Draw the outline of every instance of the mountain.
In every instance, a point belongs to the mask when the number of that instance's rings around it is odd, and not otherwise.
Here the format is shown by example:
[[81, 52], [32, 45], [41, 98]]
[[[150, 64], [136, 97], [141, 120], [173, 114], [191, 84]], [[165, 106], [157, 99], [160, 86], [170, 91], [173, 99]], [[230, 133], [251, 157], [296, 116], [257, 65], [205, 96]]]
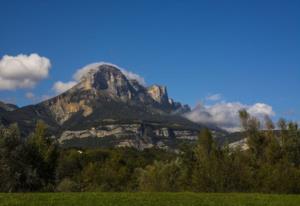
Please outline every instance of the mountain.
[[[137, 81], [127, 77], [117, 67], [106, 64], [102, 64], [93, 67], [81, 77], [79, 83], [69, 90], [53, 98], [35, 105], [28, 106], [11, 111], [2, 113], [1, 122], [6, 125], [16, 122], [18, 123], [24, 135], [30, 133], [34, 128], [36, 121], [41, 120], [48, 124], [49, 130], [59, 141], [64, 147], [118, 147], [127, 146], [142, 149], [155, 146], [162, 148], [176, 147], [180, 141], [195, 140], [199, 131], [204, 126], [191, 122], [180, 115], [191, 110], [189, 107], [173, 100], [169, 98], [166, 87], [157, 85], [153, 85], [149, 87], [144, 86]], [[221, 132], [217, 128], [213, 128], [215, 132]]]
[[11, 111], [12, 111], [18, 108], [19, 107], [13, 104], [5, 103], [0, 101], [0, 112]]
[[2, 115], [3, 117], [5, 113], [18, 109], [18, 106], [17, 106], [13, 104], [5, 103], [0, 101], [0, 126], [2, 122]]

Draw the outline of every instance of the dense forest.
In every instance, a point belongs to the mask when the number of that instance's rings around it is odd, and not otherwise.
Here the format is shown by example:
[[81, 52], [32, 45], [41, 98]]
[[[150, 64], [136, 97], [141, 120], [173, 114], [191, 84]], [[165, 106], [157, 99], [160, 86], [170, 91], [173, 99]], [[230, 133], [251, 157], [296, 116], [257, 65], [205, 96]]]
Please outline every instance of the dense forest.
[[41, 122], [37, 123], [35, 132], [26, 138], [22, 138], [16, 124], [6, 128], [0, 127], [0, 192], [25, 192], [34, 191], [45, 192], [60, 191], [64, 192], [87, 191], [175, 191], [216, 192], [254, 192], [277, 193], [300, 193], [300, 131], [296, 123], [286, 121], [282, 119], [275, 125], [267, 116], [262, 123], [243, 110], [239, 112], [243, 130], [242, 134], [247, 140], [247, 148], [241, 147], [232, 148], [227, 145], [218, 146], [213, 138], [211, 132], [207, 129], [202, 130], [195, 145], [181, 145], [179, 149], [175, 151], [158, 150], [154, 148], [141, 151], [130, 148], [90, 149], [86, 150], [78, 148], [68, 149], [60, 148], [57, 142], [48, 134], [46, 125]]

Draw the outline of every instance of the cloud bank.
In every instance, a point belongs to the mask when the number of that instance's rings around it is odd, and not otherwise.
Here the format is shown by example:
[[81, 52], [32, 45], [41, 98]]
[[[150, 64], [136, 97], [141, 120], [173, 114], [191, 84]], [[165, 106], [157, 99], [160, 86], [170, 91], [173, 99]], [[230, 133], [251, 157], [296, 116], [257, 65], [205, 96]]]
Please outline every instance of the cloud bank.
[[271, 116], [271, 117], [275, 115], [273, 108], [269, 105], [262, 103], [256, 103], [252, 105], [247, 105], [237, 102], [220, 102], [222, 103], [217, 103], [213, 105], [204, 105], [200, 104], [195, 107], [192, 111], [184, 115], [184, 116], [190, 120], [198, 123], [211, 124], [216, 125], [228, 131], [232, 132], [240, 130], [239, 113], [238, 115], [239, 110], [243, 109], [247, 110], [249, 114], [260, 119], [264, 118], [265, 115]]
[[28, 55], [22, 54], [15, 56], [4, 55], [0, 61], [0, 90], [13, 90], [19, 88], [33, 88], [39, 81], [48, 77], [48, 74], [51, 67], [51, 64], [49, 59], [45, 57], [42, 57], [35, 53]]

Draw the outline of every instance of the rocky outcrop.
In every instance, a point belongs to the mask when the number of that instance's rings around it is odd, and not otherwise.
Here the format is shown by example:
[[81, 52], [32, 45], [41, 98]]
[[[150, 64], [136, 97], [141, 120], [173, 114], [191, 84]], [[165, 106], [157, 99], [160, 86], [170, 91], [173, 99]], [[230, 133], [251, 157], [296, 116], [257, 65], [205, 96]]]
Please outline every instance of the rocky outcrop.
[[96, 128], [94, 127], [91, 128], [86, 130], [72, 131], [64, 131], [59, 139], [59, 143], [73, 138], [81, 138], [94, 137], [101, 138], [109, 136], [114, 136], [118, 138], [126, 136], [135, 135], [141, 136], [142, 135], [141, 130], [141, 126], [137, 124], [109, 124], [111, 125], [100, 126]]
[[176, 140], [191, 140], [193, 141], [197, 139], [197, 131], [177, 129], [164, 127], [157, 128], [157, 125], [133, 124], [110, 124], [106, 125], [101, 125], [97, 127], [93, 127], [89, 129], [76, 131], [64, 131], [60, 137], [58, 141], [62, 144], [68, 144], [68, 141], [71, 141], [75, 139], [80, 140], [91, 138], [96, 138], [100, 139], [111, 138], [112, 141], [119, 140], [115, 144], [113, 143], [115, 147], [133, 147], [137, 149], [142, 149], [154, 147], [165, 148], [169, 148], [169, 144], [174, 144]]
[[166, 87], [165, 86], [153, 85], [147, 88], [147, 92], [150, 96], [151, 98], [152, 96], [152, 99], [160, 104], [170, 104], [168, 96]]
[[82, 115], [85, 117], [89, 116], [93, 111], [92, 107], [90, 107], [87, 103], [87, 101], [83, 99], [78, 102], [74, 101], [71, 101], [68, 97], [64, 98], [61, 98], [59, 97], [49, 104], [45, 103], [47, 106], [52, 112], [52, 114], [57, 122], [61, 125], [71, 117], [72, 117], [72, 115], [77, 113], [78, 112], [82, 112]]
[[228, 147], [234, 149], [239, 148], [244, 151], [248, 149], [249, 149], [249, 147], [247, 143], [247, 138], [244, 138], [242, 139], [229, 144]]
[[129, 81], [122, 72], [118, 69], [110, 65], [102, 65], [93, 69], [85, 75], [83, 77], [81, 83], [85, 85], [85, 89], [89, 90], [100, 91], [107, 94], [108, 96], [118, 98], [123, 101], [126, 101], [131, 100], [135, 93], [135, 89], [132, 86]]

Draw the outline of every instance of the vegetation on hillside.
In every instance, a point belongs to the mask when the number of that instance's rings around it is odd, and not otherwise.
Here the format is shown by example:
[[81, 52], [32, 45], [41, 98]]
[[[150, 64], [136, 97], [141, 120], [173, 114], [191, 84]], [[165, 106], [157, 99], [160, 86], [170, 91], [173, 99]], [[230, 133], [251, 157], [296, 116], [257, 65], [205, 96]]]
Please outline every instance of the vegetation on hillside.
[[254, 192], [277, 193], [300, 193], [300, 131], [297, 124], [292, 122], [288, 123], [283, 120], [278, 121], [279, 132], [274, 132], [275, 125], [267, 116], [264, 122], [266, 130], [261, 130], [261, 123], [243, 110], [240, 114], [241, 122], [247, 142], [248, 150], [241, 147], [233, 148], [226, 146], [219, 147], [208, 129], [203, 129], [199, 135], [199, 140], [195, 146], [187, 145], [182, 145], [178, 151], [174, 152], [155, 149], [148, 149], [141, 151], [129, 148], [101, 149], [94, 149], [82, 150], [78, 148], [68, 149], [60, 148], [55, 139], [51, 139], [47, 133], [46, 127], [41, 121], [37, 124], [35, 132], [28, 138], [22, 138], [16, 125], [0, 129], [0, 192], [54, 191], [66, 192], [75, 191], [112, 191], [116, 192], [129, 191], [161, 192], [165, 191], [176, 192], [186, 191], [203, 192]]

